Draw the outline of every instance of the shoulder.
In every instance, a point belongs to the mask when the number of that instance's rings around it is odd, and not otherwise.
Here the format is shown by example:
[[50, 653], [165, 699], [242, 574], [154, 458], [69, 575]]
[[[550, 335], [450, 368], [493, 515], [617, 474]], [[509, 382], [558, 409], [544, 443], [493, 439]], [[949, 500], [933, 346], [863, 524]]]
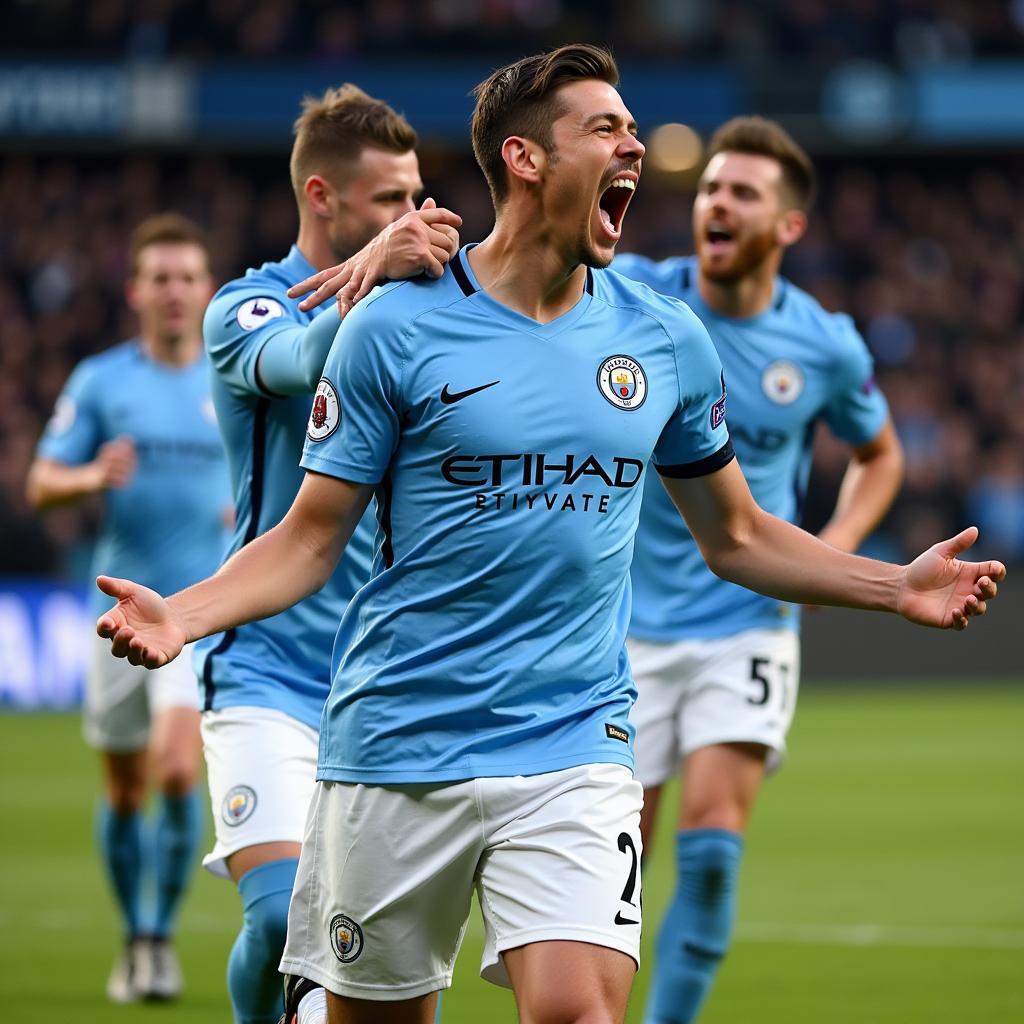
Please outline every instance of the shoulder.
[[342, 325], [342, 331], [371, 330], [377, 333], [391, 333], [407, 335], [416, 330], [432, 313], [440, 314], [468, 298], [447, 266], [443, 276], [435, 279], [423, 275], [378, 286], [347, 315]]
[[840, 349], [863, 347], [864, 342], [849, 314], [829, 312], [810, 294], [786, 279], [781, 279], [780, 287], [786, 290], [778, 312], [781, 317], [793, 325], [814, 335], [819, 342], [824, 341]]
[[632, 280], [644, 283], [661, 293], [683, 298], [691, 286], [692, 269], [694, 261], [694, 257], [672, 257], [658, 261], [633, 253], [624, 253], [616, 256], [612, 264], [612, 270]]
[[217, 291], [208, 308], [221, 312], [237, 311], [239, 317], [252, 319], [252, 326], [260, 326], [261, 319], [268, 322], [276, 317], [293, 315], [293, 305], [286, 293], [292, 282], [287, 282], [280, 273], [270, 273], [267, 269], [278, 265], [266, 265], [258, 270], [250, 270], [244, 276], [228, 282]]
[[144, 363], [137, 340], [132, 339], [117, 344], [107, 349], [84, 358], [78, 363], [69, 379], [69, 384], [73, 383], [80, 390], [96, 387], [103, 388], [108, 387], [112, 377], [117, 377]]
[[621, 309], [632, 310], [636, 315], [650, 318], [660, 324], [673, 340], [681, 340], [691, 337], [706, 338], [706, 331], [698, 317], [686, 303], [647, 284], [618, 273], [616, 269], [594, 271], [595, 297], [609, 305]]

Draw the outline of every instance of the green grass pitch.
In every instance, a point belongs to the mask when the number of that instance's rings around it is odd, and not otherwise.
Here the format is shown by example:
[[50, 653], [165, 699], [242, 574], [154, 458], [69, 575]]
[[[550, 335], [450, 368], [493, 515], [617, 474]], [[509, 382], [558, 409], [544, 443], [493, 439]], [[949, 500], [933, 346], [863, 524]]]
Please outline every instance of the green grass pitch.
[[[1020, 684], [806, 689], [791, 740], [791, 760], [780, 776], [768, 784], [751, 831], [742, 881], [737, 936], [701, 1024], [756, 1020], [763, 1024], [892, 1024], [1024, 1021], [1024, 690]], [[179, 940], [188, 986], [185, 1000], [174, 1006], [109, 1006], [102, 992], [117, 936], [114, 915], [92, 846], [91, 820], [97, 772], [72, 716], [0, 715], [0, 989], [4, 1019], [20, 1023], [230, 1024], [223, 982], [225, 959], [240, 919], [232, 886], [200, 872], [183, 912]], [[515, 1021], [512, 997], [477, 978], [482, 929], [474, 917], [446, 1003], [445, 1024]], [[646, 951], [670, 889], [670, 841], [655, 848], [645, 878]], [[647, 974], [639, 976], [628, 1021], [638, 1024]], [[666, 800], [662, 840], [670, 840], [672, 800]]]

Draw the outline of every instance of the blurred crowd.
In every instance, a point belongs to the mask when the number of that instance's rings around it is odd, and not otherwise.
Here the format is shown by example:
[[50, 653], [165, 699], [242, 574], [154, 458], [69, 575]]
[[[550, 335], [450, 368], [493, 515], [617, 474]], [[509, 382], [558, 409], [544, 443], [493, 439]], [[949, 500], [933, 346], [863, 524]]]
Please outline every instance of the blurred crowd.
[[[906, 486], [873, 549], [898, 559], [973, 521], [983, 529], [983, 550], [1011, 560], [1024, 558], [1024, 249], [1024, 160], [1006, 157], [982, 162], [886, 161], [855, 166], [824, 162], [822, 191], [809, 234], [788, 257], [786, 273], [830, 308], [851, 312], [875, 355], [879, 380], [888, 395], [908, 459]], [[217, 281], [231, 278], [249, 265], [283, 256], [295, 236], [295, 214], [284, 157], [80, 157], [75, 160], [24, 157], [8, 159], [0, 169], [0, 315], [0, 573], [81, 575], [96, 510], [90, 505], [36, 517], [23, 504], [23, 483], [34, 446], [61, 387], [77, 360], [133, 334], [134, 325], [122, 302], [130, 228], [153, 211], [175, 208], [209, 228]], [[662, 256], [690, 252], [689, 193], [680, 183], [650, 174], [631, 207], [621, 248]], [[464, 215], [464, 241], [482, 237], [490, 227], [490, 204], [482, 178], [466, 153], [424, 152], [423, 175], [438, 201]], [[821, 436], [805, 522], [812, 527], [823, 523], [845, 464], [845, 450]]]
[[353, 56], [415, 51], [426, 55], [472, 52], [520, 53], [579, 39], [613, 44], [619, 55], [728, 59], [739, 62], [794, 59], [823, 69], [847, 58], [871, 57], [908, 63], [1020, 52], [1024, 14], [1023, 0], [633, 0], [627, 4], [598, 0], [312, 0], [20, 0], [13, 0], [5, 23], [0, 53], [24, 55], [73, 54], [78, 57], [211, 59], [216, 57], [342, 59]]

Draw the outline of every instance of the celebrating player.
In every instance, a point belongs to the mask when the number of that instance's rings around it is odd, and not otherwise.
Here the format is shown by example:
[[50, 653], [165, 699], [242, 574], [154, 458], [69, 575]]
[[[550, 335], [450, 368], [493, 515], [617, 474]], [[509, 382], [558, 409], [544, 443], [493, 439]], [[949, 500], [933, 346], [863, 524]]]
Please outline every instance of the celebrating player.
[[347, 315], [327, 361], [308, 424], [302, 487], [284, 521], [236, 554], [215, 576], [167, 600], [127, 580], [99, 579], [119, 604], [97, 622], [116, 654], [150, 666], [162, 665], [196, 637], [275, 614], [323, 584], [375, 491], [382, 531], [372, 579], [353, 598], [338, 630], [332, 691], [324, 710], [317, 783], [302, 849], [282, 968], [325, 985], [332, 1022], [427, 1022], [438, 990], [448, 985], [476, 885], [485, 921], [484, 977], [513, 987], [523, 1020], [621, 1021], [640, 952], [640, 788], [632, 777], [632, 687], [624, 644], [628, 613], [628, 572], [645, 474], [652, 457], [715, 571], [784, 600], [885, 609], [931, 625], [961, 628], [994, 596], [1002, 565], [958, 562], [974, 531], [937, 546], [904, 568], [842, 553], [757, 507], [735, 462], [725, 423], [721, 365], [707, 333], [685, 305], [607, 271], [645, 152], [615, 85], [618, 71], [606, 50], [575, 44], [503, 67], [478, 87], [472, 141], [496, 203], [496, 226], [486, 240], [457, 254], [439, 280], [418, 279], [381, 288]]
[[[201, 319], [212, 290], [205, 239], [197, 225], [169, 213], [143, 222], [133, 235], [127, 299], [139, 318], [140, 336], [82, 361], [67, 382], [43, 436], [26, 484], [29, 501], [40, 509], [102, 493], [105, 513], [92, 564], [101, 572], [128, 573], [156, 588], [173, 589], [205, 577], [218, 566], [227, 544], [226, 515], [230, 502], [226, 462], [210, 398], [208, 363], [202, 349]], [[126, 943], [117, 957], [107, 985], [108, 997], [116, 1002], [178, 996], [183, 983], [171, 941], [177, 911], [191, 874], [203, 826], [196, 785], [200, 758], [199, 720], [195, 679], [186, 659], [148, 674], [128, 664], [111, 661], [102, 642], [95, 647], [86, 685], [84, 730], [87, 741], [101, 752], [106, 796], [98, 808], [97, 838], [123, 921]], [[142, 814], [152, 774], [160, 794], [152, 838], [147, 836]], [[155, 880], [156, 908], [151, 920], [142, 912], [141, 891], [147, 874]], [[106, 611], [111, 601], [96, 593], [96, 612]]]
[[[361, 251], [352, 262], [374, 277], [427, 271], [439, 274], [457, 243], [459, 217], [432, 207], [415, 213], [414, 198], [422, 191], [412, 127], [389, 106], [348, 84], [307, 103], [296, 125], [290, 173], [300, 215], [298, 239], [284, 260], [254, 269], [220, 289], [207, 310], [203, 329], [215, 372], [213, 394], [230, 461], [237, 522], [232, 548], [236, 552], [280, 520], [294, 499], [303, 475], [298, 462], [314, 389], [340, 321], [334, 306], [315, 317], [286, 296], [289, 283]], [[282, 1010], [279, 964], [305, 818], [314, 783], [320, 715], [330, 686], [331, 652], [339, 620], [351, 595], [369, 578], [374, 526], [368, 514], [332, 575], [318, 592], [280, 616], [229, 630], [198, 646], [196, 660], [203, 700], [202, 731], [217, 841], [204, 866], [236, 882], [243, 904], [243, 924], [228, 960], [228, 988], [236, 1024], [276, 1024]]]
[[[642, 829], [645, 847], [649, 849], [661, 788], [683, 761], [683, 784], [678, 833], [676, 893], [660, 929], [646, 1020], [653, 1024], [687, 1024], [696, 1018], [730, 940], [744, 833], [766, 771], [779, 765], [795, 708], [799, 671], [799, 607], [747, 591], [712, 574], [664, 489], [651, 476], [646, 485], [632, 568], [633, 605], [628, 648], [639, 697], [630, 718], [636, 728], [636, 776], [645, 789]], [[802, 237], [814, 190], [814, 169], [808, 157], [777, 123], [748, 116], [725, 123], [713, 136], [693, 209], [696, 256], [657, 262], [627, 254], [615, 258], [614, 269], [663, 293], [685, 300], [709, 331], [729, 381], [730, 435], [753, 495], [762, 508], [791, 522], [798, 520], [809, 473], [814, 426], [820, 419], [853, 450], [834, 515], [819, 536], [834, 547], [854, 552], [886, 512], [900, 485], [903, 455], [883, 396], [874, 384], [869, 351], [846, 316], [827, 314], [811, 297], [777, 275], [784, 251]]]

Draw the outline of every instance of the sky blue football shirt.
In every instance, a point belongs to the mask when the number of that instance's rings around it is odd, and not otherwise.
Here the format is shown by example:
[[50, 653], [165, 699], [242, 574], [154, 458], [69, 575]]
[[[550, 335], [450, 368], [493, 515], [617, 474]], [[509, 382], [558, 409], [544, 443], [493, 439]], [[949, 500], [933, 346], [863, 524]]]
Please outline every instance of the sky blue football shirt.
[[380, 288], [345, 318], [314, 399], [302, 465], [309, 470], [375, 486], [383, 533], [371, 581], [354, 596], [342, 620], [335, 649], [333, 685], [321, 726], [319, 779], [385, 784], [541, 773], [597, 761], [632, 765], [630, 709], [635, 695], [623, 646], [629, 611], [628, 571], [644, 482], [652, 454], [662, 472], [687, 477], [713, 472], [733, 458], [722, 410], [722, 368], [707, 333], [686, 306], [609, 271], [591, 271], [580, 303], [544, 326], [496, 302], [476, 283], [465, 249], [436, 281], [421, 278]]
[[[279, 522], [292, 504], [304, 474], [298, 464], [312, 399], [310, 394], [276, 395], [263, 384], [258, 367], [261, 350], [277, 332], [308, 328], [317, 312], [303, 313], [285, 291], [315, 270], [294, 245], [284, 261], [266, 264], [223, 286], [212, 300], [204, 319], [204, 337], [213, 367], [212, 393], [228, 456], [236, 513], [236, 525], [230, 548], [231, 554]], [[277, 616], [247, 624], [197, 643], [195, 665], [202, 684], [205, 710], [236, 706], [257, 706], [280, 710], [314, 728], [319, 725], [323, 703], [330, 688], [331, 654], [339, 617], [354, 592], [368, 579], [375, 529], [372, 514], [366, 514], [335, 572], [322, 590]]]
[[[874, 382], [871, 356], [848, 316], [826, 313], [812, 297], [780, 277], [770, 307], [751, 319], [722, 317], [704, 304], [697, 289], [697, 264], [693, 257], [656, 261], [626, 253], [614, 260], [614, 270], [688, 303], [709, 331], [726, 372], [730, 433], [738, 460], [756, 500], [766, 510], [790, 522], [799, 522], [811, 465], [814, 427], [822, 419], [837, 437], [855, 446], [874, 440], [888, 417], [887, 403]], [[647, 480], [632, 570], [633, 606], [630, 634], [660, 643], [692, 638], [715, 638], [757, 628], [798, 628], [799, 607], [771, 599], [716, 577], [707, 569], [697, 545], [662, 486], [652, 476]]]
[[[93, 557], [92, 572], [127, 578], [168, 595], [216, 571], [227, 544], [226, 517], [230, 504], [226, 461], [210, 396], [207, 358], [203, 355], [188, 366], [176, 367], [154, 360], [138, 340], [131, 340], [82, 361], [69, 378], [38, 446], [39, 455], [73, 466], [93, 461], [101, 445], [124, 434], [134, 440], [138, 468], [125, 487], [110, 489], [104, 493], [104, 515]], [[89, 600], [97, 617], [114, 605], [112, 599], [94, 587]]]

